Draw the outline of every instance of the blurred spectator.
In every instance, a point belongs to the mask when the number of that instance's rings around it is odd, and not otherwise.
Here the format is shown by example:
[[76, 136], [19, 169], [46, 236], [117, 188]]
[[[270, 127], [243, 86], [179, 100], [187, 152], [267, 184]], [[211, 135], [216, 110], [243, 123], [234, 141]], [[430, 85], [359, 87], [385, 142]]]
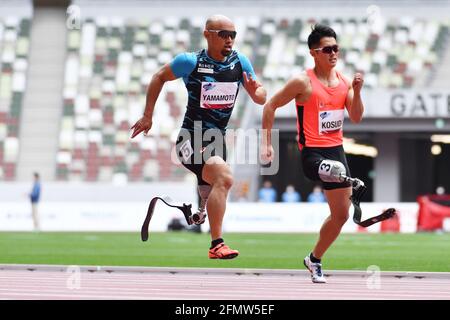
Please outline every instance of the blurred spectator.
[[289, 185], [286, 187], [286, 191], [282, 194], [282, 201], [285, 202], [299, 202], [301, 201], [301, 197], [300, 195], [295, 189], [293, 185]]
[[326, 202], [326, 199], [321, 187], [318, 185], [316, 185], [313, 190], [308, 196], [307, 201], [310, 202], [315, 203]]
[[261, 202], [276, 202], [277, 195], [276, 190], [272, 187], [272, 183], [269, 181], [265, 181], [263, 185], [263, 188], [260, 189], [258, 195], [260, 203]]
[[185, 230], [185, 227], [180, 218], [173, 217], [170, 221], [167, 228], [168, 231], [180, 231]]
[[235, 183], [233, 187], [232, 190], [233, 201], [242, 202], [248, 202], [249, 185], [248, 181], [240, 181]]
[[31, 193], [29, 195], [31, 203], [32, 209], [32, 214], [34, 229], [35, 231], [39, 231], [40, 227], [39, 224], [38, 207], [39, 199], [40, 201], [41, 186], [39, 174], [35, 172], [34, 175], [34, 181]]

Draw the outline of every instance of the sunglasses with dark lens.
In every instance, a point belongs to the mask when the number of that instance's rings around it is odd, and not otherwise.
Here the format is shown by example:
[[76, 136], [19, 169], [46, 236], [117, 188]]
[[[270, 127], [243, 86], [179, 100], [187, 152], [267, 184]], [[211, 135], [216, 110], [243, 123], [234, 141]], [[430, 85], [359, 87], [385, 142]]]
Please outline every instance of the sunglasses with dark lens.
[[338, 45], [335, 45], [331, 46], [326, 46], [321, 48], [313, 49], [316, 51], [321, 51], [326, 54], [331, 54], [333, 52], [337, 53], [338, 51], [339, 53], [339, 47]]
[[236, 31], [220, 30], [208, 30], [206, 31], [212, 32], [216, 32], [220, 38], [224, 39], [228, 39], [226, 38], [231, 37], [231, 39], [235, 39], [237, 32]]

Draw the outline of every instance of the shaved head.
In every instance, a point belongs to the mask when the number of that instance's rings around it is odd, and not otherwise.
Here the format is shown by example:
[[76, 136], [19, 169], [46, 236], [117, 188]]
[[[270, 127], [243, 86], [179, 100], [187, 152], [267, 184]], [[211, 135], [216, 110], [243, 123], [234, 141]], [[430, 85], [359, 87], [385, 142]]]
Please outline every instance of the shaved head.
[[207, 20], [205, 24], [204, 36], [208, 43], [208, 53], [214, 58], [219, 61], [223, 61], [224, 57], [228, 56], [232, 53], [232, 49], [236, 35], [235, 25], [229, 18], [223, 15], [211, 15]]
[[211, 15], [207, 20], [205, 25], [205, 29], [214, 29], [229, 30], [234, 31], [235, 29], [234, 23], [227, 17], [223, 15]]

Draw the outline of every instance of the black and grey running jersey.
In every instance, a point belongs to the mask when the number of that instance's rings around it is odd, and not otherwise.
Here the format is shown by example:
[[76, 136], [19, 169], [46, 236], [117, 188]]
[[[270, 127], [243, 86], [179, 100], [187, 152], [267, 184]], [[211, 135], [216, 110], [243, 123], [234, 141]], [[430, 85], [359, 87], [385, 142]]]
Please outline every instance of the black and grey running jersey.
[[[191, 131], [199, 129], [203, 131], [210, 129], [219, 129], [224, 133], [232, 113], [236, 100], [239, 89], [239, 85], [243, 83], [243, 72], [252, 75], [253, 79], [257, 78], [247, 57], [233, 50], [231, 54], [222, 62], [214, 60], [207, 55], [207, 51], [204, 49], [195, 53], [183, 53], [176, 56], [170, 65], [173, 72], [176, 77], [182, 77], [186, 86], [188, 93], [188, 103], [182, 127]], [[197, 126], [193, 127], [195, 121]]]

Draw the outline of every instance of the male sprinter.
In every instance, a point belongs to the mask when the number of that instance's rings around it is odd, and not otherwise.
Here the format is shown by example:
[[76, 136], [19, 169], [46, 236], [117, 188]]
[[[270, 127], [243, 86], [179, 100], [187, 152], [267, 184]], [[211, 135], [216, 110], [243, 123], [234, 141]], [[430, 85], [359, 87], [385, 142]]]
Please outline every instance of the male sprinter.
[[361, 121], [364, 109], [360, 94], [363, 83], [363, 78], [361, 74], [356, 74], [351, 82], [335, 69], [338, 57], [339, 49], [336, 39], [336, 34], [331, 28], [324, 25], [316, 24], [308, 38], [308, 45], [315, 62], [314, 67], [288, 81], [286, 85], [272, 97], [264, 107], [262, 128], [267, 130], [267, 136], [263, 140], [261, 148], [262, 158], [267, 161], [273, 159], [273, 151], [270, 131], [274, 121], [275, 110], [280, 107], [295, 99], [297, 109], [299, 146], [301, 153], [303, 171], [308, 178], [315, 181], [322, 181], [331, 214], [325, 221], [321, 229], [319, 238], [313, 250], [304, 260], [304, 265], [311, 271], [312, 281], [316, 283], [326, 283], [321, 268], [321, 258], [340, 233], [342, 227], [349, 217], [350, 199], [352, 192], [352, 185], [341, 177], [350, 175], [343, 147], [343, 136], [344, 108], [348, 111], [351, 121], [356, 123]]
[[236, 35], [234, 23], [227, 17], [220, 15], [213, 15], [206, 22], [204, 33], [208, 45], [206, 49], [192, 53], [182, 53], [176, 56], [172, 62], [164, 66], [153, 76], [148, 89], [146, 106], [143, 117], [133, 126], [132, 138], [142, 132], [147, 133], [152, 125], [152, 116], [155, 104], [164, 83], [182, 77], [185, 83], [189, 95], [187, 108], [181, 130], [177, 139], [176, 148], [178, 156], [183, 165], [197, 176], [198, 182], [198, 189], [201, 199], [199, 211], [201, 218], [194, 222], [201, 225], [205, 220], [205, 206], [208, 213], [212, 243], [208, 254], [210, 259], [231, 259], [237, 256], [239, 252], [228, 247], [222, 238], [222, 224], [226, 207], [226, 199], [233, 182], [230, 168], [226, 163], [226, 148], [224, 138], [227, 124], [231, 116], [240, 84], [242, 84], [254, 102], [263, 105], [266, 101], [266, 91], [256, 79], [255, 73], [247, 57], [232, 49]]

